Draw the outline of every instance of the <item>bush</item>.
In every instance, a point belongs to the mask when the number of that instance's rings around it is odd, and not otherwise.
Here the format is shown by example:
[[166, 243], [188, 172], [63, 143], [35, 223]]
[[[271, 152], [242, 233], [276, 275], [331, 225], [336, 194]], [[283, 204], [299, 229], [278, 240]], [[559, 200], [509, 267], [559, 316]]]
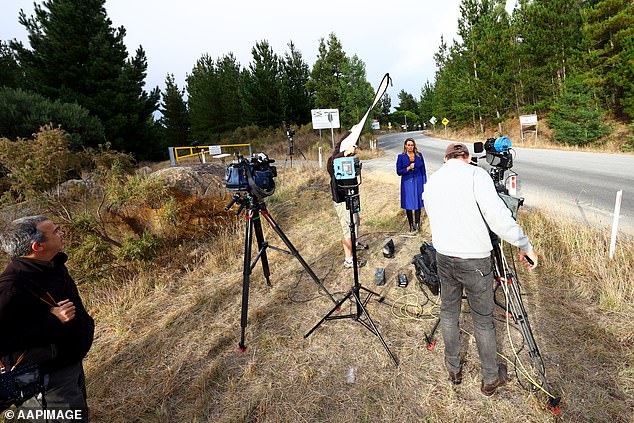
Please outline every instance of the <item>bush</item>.
[[68, 135], [63, 130], [46, 127], [35, 135], [35, 139], [31, 140], [18, 139], [17, 141], [11, 141], [5, 138], [0, 138], [0, 162], [9, 172], [6, 177], [12, 192], [16, 198], [31, 198], [39, 192], [52, 188], [68, 179], [70, 175], [79, 171], [79, 159], [68, 151]]
[[548, 117], [550, 125], [553, 130], [554, 138], [558, 142], [575, 145], [584, 145], [595, 141], [610, 132], [609, 128], [603, 123], [605, 113], [593, 100], [591, 95], [579, 76], [571, 76], [565, 81], [561, 95], [552, 106], [551, 111]]
[[76, 151], [84, 147], [94, 147], [103, 142], [105, 138], [103, 125], [98, 118], [91, 116], [88, 110], [76, 104], [64, 103], [57, 101], [52, 102], [38, 94], [18, 89], [4, 88], [0, 89], [0, 137], [5, 137], [14, 140], [18, 138], [30, 138], [44, 125], [59, 126], [69, 134], [69, 145], [72, 150]]

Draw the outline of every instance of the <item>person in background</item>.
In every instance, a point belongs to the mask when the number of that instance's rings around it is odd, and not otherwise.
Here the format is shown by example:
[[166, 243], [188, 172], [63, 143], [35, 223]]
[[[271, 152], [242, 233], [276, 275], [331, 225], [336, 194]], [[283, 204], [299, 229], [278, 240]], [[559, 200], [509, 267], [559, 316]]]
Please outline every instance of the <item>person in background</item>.
[[[345, 257], [343, 265], [345, 269], [349, 269], [353, 268], [353, 260], [352, 241], [350, 233], [350, 214], [346, 207], [345, 195], [342, 189], [337, 186], [337, 181], [334, 174], [334, 160], [341, 157], [352, 157], [357, 153], [358, 147], [354, 145], [343, 151], [340, 151], [342, 141], [348, 136], [350, 132], [344, 134], [334, 148], [332, 153], [327, 162], [327, 170], [330, 176], [330, 182], [333, 204], [339, 220], [342, 233], [342, 241]], [[360, 218], [358, 213], [354, 213], [353, 216], [355, 227], [355, 232], [357, 240], [356, 247], [363, 250], [368, 249], [367, 245], [358, 241], [359, 237], [359, 228]], [[362, 267], [366, 265], [366, 259], [357, 258], [358, 267]]]
[[407, 138], [404, 143], [404, 148], [402, 153], [398, 155], [396, 165], [396, 172], [401, 178], [400, 192], [401, 208], [405, 209], [409, 225], [410, 232], [412, 232], [420, 230], [420, 223], [421, 209], [425, 206], [422, 197], [424, 189], [424, 185], [427, 181], [425, 163], [422, 155], [417, 149], [414, 138]]
[[[26, 401], [19, 408], [26, 411], [45, 410], [66, 416], [62, 419], [53, 419], [48, 422], [69, 421], [88, 421], [85, 380], [82, 362], [92, 345], [94, 333], [94, 321], [85, 309], [76, 286], [65, 265], [68, 258], [62, 251], [64, 234], [60, 227], [45, 216], [30, 216], [13, 221], [0, 235], [0, 244], [11, 260], [0, 277], [0, 326], [1, 330], [0, 357], [3, 368], [36, 363], [42, 376], [42, 392]], [[72, 411], [70, 420], [67, 411]]]
[[[502, 239], [519, 248], [519, 257], [531, 270], [537, 266], [538, 258], [528, 238], [512, 216], [511, 212], [498, 194], [490, 177], [484, 169], [470, 165], [470, 154], [465, 144], [453, 143], [446, 148], [444, 165], [430, 176], [424, 195], [427, 214], [432, 234], [432, 241], [437, 253], [437, 265], [441, 286], [440, 326], [445, 348], [445, 364], [452, 384], [461, 384], [463, 365], [460, 353], [461, 346], [459, 321], [464, 290], [469, 304], [474, 327], [474, 334], [481, 364], [482, 383], [480, 392], [489, 397], [508, 380], [506, 364], [497, 362], [496, 334], [493, 316], [494, 300], [491, 252], [493, 248], [489, 230], [495, 233]], [[532, 265], [524, 257], [531, 258]]]

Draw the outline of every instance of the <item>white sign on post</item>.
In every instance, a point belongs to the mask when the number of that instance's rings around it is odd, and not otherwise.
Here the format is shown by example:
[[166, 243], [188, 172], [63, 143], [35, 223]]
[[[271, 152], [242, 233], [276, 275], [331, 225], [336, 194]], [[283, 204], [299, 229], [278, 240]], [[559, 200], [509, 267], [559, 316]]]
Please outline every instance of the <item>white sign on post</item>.
[[218, 155], [222, 153], [221, 148], [221, 146], [217, 145], [212, 145], [214, 146], [209, 146], [209, 154], [213, 156], [214, 155]]
[[313, 109], [311, 110], [313, 129], [321, 129], [340, 128], [339, 113], [339, 109]]

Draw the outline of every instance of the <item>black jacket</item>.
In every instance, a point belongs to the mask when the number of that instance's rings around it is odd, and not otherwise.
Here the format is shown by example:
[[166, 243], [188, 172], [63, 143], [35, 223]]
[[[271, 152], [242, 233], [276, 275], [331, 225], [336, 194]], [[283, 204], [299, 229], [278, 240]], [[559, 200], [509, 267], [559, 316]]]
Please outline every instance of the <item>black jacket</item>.
[[[8, 355], [10, 362], [14, 362], [19, 355], [26, 351], [25, 363], [36, 362], [40, 364], [43, 371], [52, 371], [82, 360], [92, 345], [94, 333], [94, 321], [85, 309], [76, 286], [65, 265], [67, 258], [66, 254], [59, 252], [50, 263], [26, 258], [14, 258], [0, 276], [0, 357], [4, 357], [5, 365]], [[68, 298], [74, 304], [76, 311], [75, 318], [63, 325], [50, 311], [49, 293], [55, 303]]]

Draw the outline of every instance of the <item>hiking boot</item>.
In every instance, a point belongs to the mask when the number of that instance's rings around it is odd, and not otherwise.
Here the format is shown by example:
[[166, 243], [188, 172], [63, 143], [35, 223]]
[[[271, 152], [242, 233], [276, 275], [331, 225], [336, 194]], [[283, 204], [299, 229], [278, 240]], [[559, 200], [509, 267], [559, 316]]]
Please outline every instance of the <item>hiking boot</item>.
[[[352, 269], [354, 266], [352, 261], [350, 261], [344, 260], [344, 262], [343, 267], [346, 269]], [[360, 268], [366, 265], [367, 261], [364, 259], [358, 258], [357, 261], [357, 267]]]
[[505, 385], [508, 379], [507, 370], [507, 366], [503, 363], [498, 363], [498, 377], [493, 383], [489, 384], [484, 384], [484, 380], [482, 381], [481, 388], [481, 392], [486, 396], [490, 396], [494, 394], [498, 387]]
[[369, 248], [367, 244], [357, 241], [356, 246], [357, 249], [366, 250]]

